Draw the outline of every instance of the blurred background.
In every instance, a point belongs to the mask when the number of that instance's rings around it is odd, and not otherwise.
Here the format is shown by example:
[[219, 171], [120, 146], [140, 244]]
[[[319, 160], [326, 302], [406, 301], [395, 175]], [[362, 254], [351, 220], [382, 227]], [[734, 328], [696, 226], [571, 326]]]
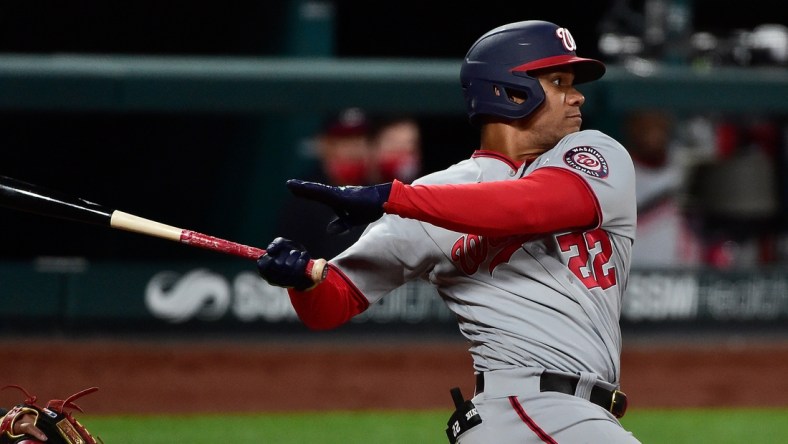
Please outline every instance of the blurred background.
[[[465, 116], [458, 78], [461, 59], [477, 37], [500, 24], [527, 19], [546, 19], [570, 28], [580, 55], [604, 59], [609, 69], [601, 81], [580, 87], [586, 98], [584, 125], [616, 136], [632, 153], [638, 169], [639, 240], [622, 325], [631, 332], [698, 330], [785, 332], [788, 318], [788, 185], [782, 172], [788, 164], [788, 20], [775, 12], [774, 1], [722, 2], [707, 0], [574, 1], [554, 3], [485, 1], [483, 7], [447, 6], [438, 2], [369, 2], [292, 0], [269, 2], [7, 2], [0, 4], [0, 173], [164, 223], [260, 247], [312, 213], [281, 223], [289, 212], [284, 181], [320, 170], [337, 138], [361, 135], [369, 150], [362, 160], [344, 160], [332, 168], [346, 181], [372, 182], [442, 169], [470, 155], [478, 139]], [[36, 324], [39, 332], [67, 334], [138, 332], [303, 332], [285, 297], [256, 278], [254, 263], [145, 236], [1, 209], [0, 333], [13, 334], [22, 325]], [[455, 333], [454, 321], [428, 287], [408, 285], [347, 327], [362, 330]], [[380, 149], [379, 128], [404, 115], [418, 122], [418, 148], [407, 153]]]

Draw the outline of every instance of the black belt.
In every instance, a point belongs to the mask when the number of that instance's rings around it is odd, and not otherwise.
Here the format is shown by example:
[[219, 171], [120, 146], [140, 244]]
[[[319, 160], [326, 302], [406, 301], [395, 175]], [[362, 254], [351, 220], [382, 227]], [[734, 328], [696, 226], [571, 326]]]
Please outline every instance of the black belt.
[[[626, 411], [628, 402], [626, 394], [618, 390], [608, 390], [600, 386], [594, 385], [591, 391], [590, 401], [610, 412], [617, 418], [623, 417]], [[540, 392], [553, 391], [571, 395], [575, 394], [576, 388], [579, 381], [579, 377], [577, 377], [544, 372], [540, 378]], [[476, 394], [484, 392], [484, 377], [483, 373], [477, 373], [476, 378]]]

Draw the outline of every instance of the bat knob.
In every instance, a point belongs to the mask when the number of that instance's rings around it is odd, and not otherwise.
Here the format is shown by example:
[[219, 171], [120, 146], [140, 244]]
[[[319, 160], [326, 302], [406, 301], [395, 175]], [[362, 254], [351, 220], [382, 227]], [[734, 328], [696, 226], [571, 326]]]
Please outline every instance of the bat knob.
[[322, 282], [326, 278], [328, 271], [327, 264], [327, 260], [320, 258], [322, 259], [311, 260], [308, 266], [306, 271], [307, 273], [315, 284]]

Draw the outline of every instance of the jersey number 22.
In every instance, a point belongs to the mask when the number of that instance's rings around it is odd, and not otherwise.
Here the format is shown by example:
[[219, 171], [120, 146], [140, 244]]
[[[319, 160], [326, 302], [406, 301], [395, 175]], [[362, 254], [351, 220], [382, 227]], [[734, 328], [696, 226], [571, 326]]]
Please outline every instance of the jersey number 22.
[[[616, 284], [616, 269], [610, 265], [610, 258], [612, 254], [612, 245], [606, 232], [600, 228], [592, 231], [568, 233], [555, 237], [562, 252], [572, 254], [567, 263], [568, 267], [583, 283], [588, 289], [599, 287], [603, 289], [608, 289]], [[589, 258], [593, 253], [590, 263]]]

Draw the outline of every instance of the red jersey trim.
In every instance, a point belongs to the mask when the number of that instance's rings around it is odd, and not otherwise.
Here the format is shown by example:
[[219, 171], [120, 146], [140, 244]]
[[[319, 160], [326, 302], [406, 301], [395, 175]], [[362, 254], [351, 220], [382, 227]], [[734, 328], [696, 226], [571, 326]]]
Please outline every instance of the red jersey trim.
[[499, 160], [507, 164], [511, 169], [516, 170], [524, 163], [521, 161], [516, 161], [498, 152], [486, 150], [477, 150], [472, 154], [471, 158], [477, 158], [481, 157], [494, 158]]
[[511, 405], [519, 417], [542, 442], [550, 444], [557, 444], [557, 442], [546, 432], [527, 414], [516, 396], [509, 396], [509, 400]]

